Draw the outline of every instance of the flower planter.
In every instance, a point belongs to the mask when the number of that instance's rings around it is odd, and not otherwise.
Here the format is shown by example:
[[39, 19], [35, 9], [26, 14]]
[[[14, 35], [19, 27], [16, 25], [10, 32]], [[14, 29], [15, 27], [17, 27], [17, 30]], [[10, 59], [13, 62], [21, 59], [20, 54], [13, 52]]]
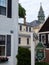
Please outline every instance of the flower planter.
[[8, 61], [8, 58], [6, 57], [0, 57], [0, 63], [3, 63]]

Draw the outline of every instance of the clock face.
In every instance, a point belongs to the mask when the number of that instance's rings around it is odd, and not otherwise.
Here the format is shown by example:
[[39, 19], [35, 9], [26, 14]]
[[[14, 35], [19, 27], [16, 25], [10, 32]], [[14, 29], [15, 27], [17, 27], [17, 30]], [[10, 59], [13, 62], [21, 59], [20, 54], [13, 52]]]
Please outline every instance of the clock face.
[[0, 0], [0, 6], [2, 6], [6, 7], [6, 0]]

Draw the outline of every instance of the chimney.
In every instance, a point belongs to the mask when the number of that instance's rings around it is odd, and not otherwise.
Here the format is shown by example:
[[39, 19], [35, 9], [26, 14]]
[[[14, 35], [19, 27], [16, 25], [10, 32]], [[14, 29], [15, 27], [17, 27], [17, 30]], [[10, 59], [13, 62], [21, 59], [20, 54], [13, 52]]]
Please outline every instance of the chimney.
[[24, 24], [26, 24], [26, 17], [24, 17]]

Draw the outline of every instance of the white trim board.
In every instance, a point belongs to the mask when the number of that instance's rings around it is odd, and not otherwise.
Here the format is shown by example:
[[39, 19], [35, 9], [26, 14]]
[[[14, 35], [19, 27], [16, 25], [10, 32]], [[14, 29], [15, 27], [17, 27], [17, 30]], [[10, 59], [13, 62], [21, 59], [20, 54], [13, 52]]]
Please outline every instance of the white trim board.
[[47, 32], [40, 32], [37, 34], [45, 33], [49, 33], [49, 31], [45, 31]]

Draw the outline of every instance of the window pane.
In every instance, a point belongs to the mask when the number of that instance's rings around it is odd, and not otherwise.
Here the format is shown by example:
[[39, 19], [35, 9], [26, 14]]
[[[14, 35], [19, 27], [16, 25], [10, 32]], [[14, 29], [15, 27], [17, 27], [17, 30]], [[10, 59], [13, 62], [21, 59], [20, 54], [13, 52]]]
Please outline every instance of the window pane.
[[6, 15], [6, 7], [4, 7], [0, 6], [0, 14], [5, 15]]
[[2, 15], [6, 15], [6, 8], [5, 7], [1, 7], [1, 13]]
[[20, 24], [20, 32], [22, 30], [22, 26]]
[[31, 32], [31, 27], [29, 27], [29, 32]]
[[45, 34], [42, 34], [41, 37], [41, 43], [42, 41], [44, 45], [46, 42], [46, 38]]
[[4, 35], [0, 35], [0, 45], [5, 45], [5, 36]]
[[5, 45], [5, 41], [0, 41], [0, 45]]
[[19, 40], [19, 44], [21, 44], [21, 38], [19, 38], [18, 42]]
[[27, 38], [27, 44], [29, 44], [29, 38]]
[[0, 56], [5, 56], [5, 46], [0, 46]]
[[0, 6], [2, 6], [6, 7], [6, 0], [0, 0]]

